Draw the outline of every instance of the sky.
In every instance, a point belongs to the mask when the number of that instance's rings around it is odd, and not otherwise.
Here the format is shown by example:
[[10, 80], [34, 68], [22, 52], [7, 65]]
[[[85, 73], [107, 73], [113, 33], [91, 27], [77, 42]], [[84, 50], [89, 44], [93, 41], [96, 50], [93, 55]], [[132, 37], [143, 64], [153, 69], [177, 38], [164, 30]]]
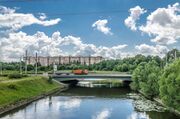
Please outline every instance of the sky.
[[36, 51], [40, 56], [49, 56], [70, 55], [75, 56], [79, 55], [86, 56], [102, 56], [108, 59], [116, 59], [133, 56], [137, 54], [150, 55], [157, 55], [162, 56], [170, 50], [174, 48], [180, 49], [180, 4], [179, 0], [0, 0], [0, 48], [1, 60], [6, 61], [13, 61], [17, 60], [25, 54], [25, 50], [28, 50], [28, 55], [35, 55]]

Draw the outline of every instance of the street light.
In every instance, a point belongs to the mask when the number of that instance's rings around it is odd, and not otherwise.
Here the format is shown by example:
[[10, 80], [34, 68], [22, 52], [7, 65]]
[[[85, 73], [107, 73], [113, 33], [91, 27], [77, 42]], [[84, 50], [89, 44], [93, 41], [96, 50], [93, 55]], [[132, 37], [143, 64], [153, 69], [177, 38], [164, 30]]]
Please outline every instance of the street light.
[[22, 61], [22, 57], [20, 57], [20, 65], [19, 63], [20, 69], [20, 74], [22, 74], [22, 64], [21, 66]]
[[26, 49], [25, 56], [25, 74], [27, 74], [27, 51]]
[[37, 63], [38, 58], [37, 55], [37, 51], [36, 53], [36, 57], [35, 58], [36, 62], [35, 67], [35, 73], [37, 76], [37, 69], [38, 63], [37, 65], [38, 61]]

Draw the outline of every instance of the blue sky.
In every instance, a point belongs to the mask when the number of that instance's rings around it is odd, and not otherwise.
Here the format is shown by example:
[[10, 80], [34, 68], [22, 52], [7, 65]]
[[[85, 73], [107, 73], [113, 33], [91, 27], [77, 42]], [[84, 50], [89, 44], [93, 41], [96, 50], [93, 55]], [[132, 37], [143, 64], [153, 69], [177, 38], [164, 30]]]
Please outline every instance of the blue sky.
[[[40, 13], [45, 13], [48, 20], [53, 19], [59, 18], [62, 20], [54, 25], [49, 26], [45, 26], [37, 24], [34, 24], [25, 26], [13, 32], [17, 32], [21, 31], [30, 35], [36, 34], [37, 30], [38, 31], [44, 32], [47, 36], [51, 37], [54, 32], [59, 31], [62, 37], [70, 35], [76, 37], [80, 37], [81, 41], [86, 44], [93, 44], [98, 47], [101, 46], [107, 47], [109, 48], [120, 44], [121, 45], [126, 44], [127, 47], [121, 51], [136, 53], [135, 47], [138, 45], [144, 44], [155, 47], [158, 43], [150, 41], [153, 37], [148, 35], [148, 33], [141, 30], [136, 30], [134, 31], [127, 27], [124, 22], [130, 15], [129, 9], [138, 6], [147, 11], [140, 15], [136, 22], [137, 27], [144, 25], [145, 26], [147, 21], [147, 17], [153, 12], [159, 8], [166, 8], [171, 5], [178, 3], [178, 0], [122, 0], [28, 0], [7, 0], [9, 1], [4, 0], [0, 0], [0, 6], [2, 6], [13, 9], [16, 9], [16, 13], [21, 13], [25, 14], [29, 13], [33, 15], [38, 18]], [[109, 34], [105, 34], [91, 25], [98, 20], [105, 20], [105, 18], [108, 22], [105, 27], [110, 28], [111, 35]], [[180, 43], [178, 42], [180, 34], [177, 34], [176, 43], [164, 44], [160, 44], [170, 49], [175, 47], [180, 49]], [[69, 51], [72, 49], [67, 47], [67, 49], [61, 49]], [[177, 16], [180, 14], [177, 12]]]

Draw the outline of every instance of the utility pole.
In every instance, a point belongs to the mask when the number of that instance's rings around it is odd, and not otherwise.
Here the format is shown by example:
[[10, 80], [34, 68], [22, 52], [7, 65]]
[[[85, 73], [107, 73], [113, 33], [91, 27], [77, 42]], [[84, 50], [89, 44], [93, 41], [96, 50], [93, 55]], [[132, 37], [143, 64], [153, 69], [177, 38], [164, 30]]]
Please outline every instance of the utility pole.
[[3, 74], [2, 69], [3, 71], [3, 64], [4, 63], [0, 62], [0, 74], [2, 75]]
[[4, 74], [3, 73], [2, 69], [3, 71], [3, 63], [1, 59], [1, 56], [0, 58], [0, 75]]
[[166, 56], [166, 65], [164, 66], [167, 66], [167, 62], [168, 58], [167, 60], [167, 54]]
[[25, 74], [27, 74], [27, 51], [26, 49], [25, 56]]
[[20, 56], [20, 65], [19, 63], [20, 69], [20, 74], [22, 74], [22, 70], [21, 61], [22, 60]]
[[37, 58], [37, 53], [36, 51], [36, 56], [35, 61], [36, 59], [35, 69], [35, 73], [37, 76], [37, 67], [38, 63], [37, 65], [38, 61], [37, 63], [38, 58], [37, 60], [38, 56]]
[[175, 50], [175, 61], [177, 57], [176, 50], [175, 48]]

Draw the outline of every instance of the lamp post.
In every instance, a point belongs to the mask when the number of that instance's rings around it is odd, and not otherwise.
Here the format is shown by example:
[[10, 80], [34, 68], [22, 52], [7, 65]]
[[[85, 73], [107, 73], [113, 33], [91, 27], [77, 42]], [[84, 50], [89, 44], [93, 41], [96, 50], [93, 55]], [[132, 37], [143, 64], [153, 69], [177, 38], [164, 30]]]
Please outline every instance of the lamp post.
[[20, 64], [19, 62], [20, 70], [20, 74], [22, 74], [22, 67], [21, 63], [22, 61], [22, 57], [20, 57]]
[[37, 55], [37, 51], [36, 54], [35, 61], [36, 59], [35, 68], [35, 75], [37, 75], [37, 71], [38, 63], [37, 65], [38, 61], [37, 63], [38, 58]]
[[2, 75], [3, 74], [2, 69], [3, 71], [3, 64], [4, 63], [0, 62], [0, 74]]
[[27, 51], [26, 49], [25, 56], [25, 74], [27, 74]]

